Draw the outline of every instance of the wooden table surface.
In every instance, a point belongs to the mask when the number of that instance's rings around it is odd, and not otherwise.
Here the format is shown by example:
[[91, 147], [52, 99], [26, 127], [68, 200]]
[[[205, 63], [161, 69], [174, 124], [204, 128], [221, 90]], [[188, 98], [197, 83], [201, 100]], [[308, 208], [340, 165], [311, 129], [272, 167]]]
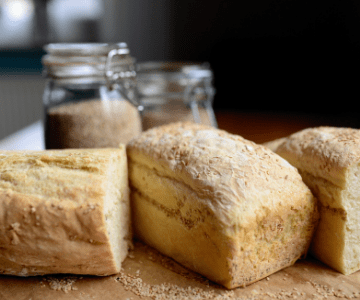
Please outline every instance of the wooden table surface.
[[136, 242], [134, 248], [122, 264], [123, 269], [119, 274], [104, 277], [71, 275], [67, 274], [42, 276], [22, 277], [0, 275], [0, 300], [7, 300], [109, 300], [232, 300], [288, 300], [292, 299], [301, 300], [321, 300], [360, 299], [360, 271], [347, 276], [341, 274], [331, 269], [320, 262], [313, 259], [300, 260], [292, 266], [284, 269], [244, 288], [240, 287], [232, 290], [228, 290], [185, 268], [171, 259], [164, 256], [142, 243]]

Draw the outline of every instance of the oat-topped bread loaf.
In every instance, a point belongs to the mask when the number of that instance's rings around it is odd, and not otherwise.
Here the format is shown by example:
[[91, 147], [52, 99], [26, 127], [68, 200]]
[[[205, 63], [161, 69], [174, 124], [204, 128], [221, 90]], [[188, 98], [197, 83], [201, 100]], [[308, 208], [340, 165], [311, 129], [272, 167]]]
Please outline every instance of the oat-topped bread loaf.
[[0, 273], [23, 276], [57, 273], [104, 275], [114, 274], [120, 271], [121, 263], [127, 254], [128, 245], [131, 241], [129, 193], [127, 170], [127, 162], [125, 146], [118, 149], [113, 149], [30, 151], [0, 151]]
[[360, 130], [348, 128], [328, 127], [318, 127], [305, 129], [290, 136], [282, 139], [281, 143], [269, 143], [269, 147], [299, 169], [304, 181], [318, 198], [320, 203], [320, 221], [310, 251], [321, 261], [344, 274], [350, 274], [360, 269]]
[[174, 123], [146, 131], [131, 141], [127, 146], [131, 192], [131, 200], [135, 235], [164, 254], [171, 257], [185, 266], [228, 288], [247, 285], [292, 264], [306, 254], [317, 221], [316, 200], [294, 167], [267, 148], [226, 132], [203, 125], [187, 123]]

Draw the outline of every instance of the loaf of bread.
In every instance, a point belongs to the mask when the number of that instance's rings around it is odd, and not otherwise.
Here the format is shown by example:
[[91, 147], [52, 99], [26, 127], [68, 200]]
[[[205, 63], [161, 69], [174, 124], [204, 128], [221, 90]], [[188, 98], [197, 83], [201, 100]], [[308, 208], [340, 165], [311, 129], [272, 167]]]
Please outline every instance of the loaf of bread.
[[328, 127], [327, 126], [305, 129], [280, 140], [268, 143], [267, 146], [287, 160], [298, 169], [304, 181], [310, 188], [319, 201], [320, 221], [311, 246], [311, 253], [321, 261], [345, 275], [350, 274], [360, 269], [360, 147], [360, 130], [348, 128]]
[[218, 129], [199, 124], [183, 123], [174, 123], [145, 131], [127, 145], [132, 212], [134, 221], [134, 233], [136, 237], [187, 267], [230, 289], [252, 283], [292, 264], [306, 254], [317, 222], [316, 200], [308, 188], [303, 182], [297, 170], [282, 158], [265, 147]]
[[120, 271], [121, 263], [126, 256], [131, 238], [129, 192], [127, 170], [127, 162], [125, 145], [117, 149], [65, 150], [23, 151], [0, 151], [0, 274], [8, 274], [22, 276], [62, 273], [102, 275], [116, 274]]

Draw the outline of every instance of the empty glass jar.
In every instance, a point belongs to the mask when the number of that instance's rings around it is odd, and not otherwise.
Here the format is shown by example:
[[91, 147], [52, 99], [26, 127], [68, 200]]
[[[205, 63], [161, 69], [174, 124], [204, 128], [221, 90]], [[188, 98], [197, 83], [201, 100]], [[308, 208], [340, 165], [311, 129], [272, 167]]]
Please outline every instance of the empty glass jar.
[[137, 64], [137, 89], [139, 102], [143, 106], [142, 117], [142, 126], [144, 130], [171, 122], [184, 121], [188, 121], [206, 124], [217, 128], [217, 124], [213, 108], [213, 99], [215, 91], [212, 83], [214, 74], [207, 63], [167, 62], [144, 62]]
[[135, 91], [136, 85], [136, 78], [135, 61], [125, 43], [113, 44], [99, 43], [81, 44], [68, 44], [50, 44], [45, 46], [46, 54], [43, 58], [43, 64], [46, 76], [48, 78], [43, 97], [45, 112], [45, 145], [47, 149], [76, 148], [92, 148], [117, 147], [121, 143], [126, 143], [141, 132], [141, 117], [138, 110], [139, 106]]

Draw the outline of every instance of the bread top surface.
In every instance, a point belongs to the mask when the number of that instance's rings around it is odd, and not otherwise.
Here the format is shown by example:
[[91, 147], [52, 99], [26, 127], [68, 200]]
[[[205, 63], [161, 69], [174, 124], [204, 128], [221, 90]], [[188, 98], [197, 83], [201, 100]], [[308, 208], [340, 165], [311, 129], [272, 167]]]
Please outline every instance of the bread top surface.
[[74, 149], [60, 150], [32, 151], [0, 151], [0, 192], [24, 194], [26, 196], [33, 196], [40, 200], [50, 200], [54, 203], [59, 202], [63, 204], [76, 205], [93, 201], [97, 202], [104, 194], [104, 181], [109, 163], [114, 155], [118, 155], [125, 154], [125, 148], [123, 144], [119, 149], [104, 148], [104, 149], [85, 149], [78, 150]]
[[288, 160], [292, 165], [317, 177], [322, 177], [336, 185], [343, 188], [346, 184], [347, 172], [351, 167], [360, 161], [360, 130], [349, 128], [320, 126], [322, 127], [308, 128], [295, 133], [287, 137], [273, 150], [281, 156]]
[[236, 224], [244, 227], [263, 217], [270, 211], [277, 211], [287, 205], [295, 205], [309, 201], [304, 198], [313, 196], [303, 182], [297, 170], [286, 161], [266, 147], [254, 143], [236, 135], [204, 125], [179, 122], [151, 129], [132, 140], [127, 146], [129, 164], [136, 163], [144, 165], [164, 176], [172, 178], [185, 184], [197, 193], [198, 197], [203, 199], [222, 225], [229, 226]]

